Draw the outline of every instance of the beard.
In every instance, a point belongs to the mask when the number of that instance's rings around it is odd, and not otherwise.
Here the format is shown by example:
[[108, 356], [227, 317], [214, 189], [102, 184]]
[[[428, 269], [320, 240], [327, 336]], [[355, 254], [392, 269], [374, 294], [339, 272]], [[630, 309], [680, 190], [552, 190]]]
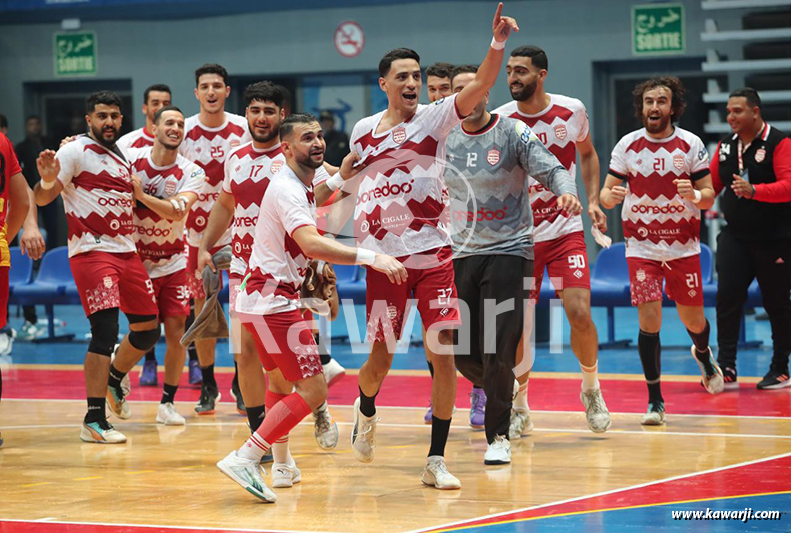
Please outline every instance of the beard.
[[321, 161], [317, 162], [308, 154], [304, 156], [298, 156], [295, 158], [297, 163], [305, 167], [315, 170], [322, 166], [324, 161], [323, 156], [323, 151]]
[[108, 148], [112, 148], [115, 144], [117, 140], [118, 136], [118, 129], [113, 126], [106, 128], [112, 130], [112, 138], [108, 140], [104, 136], [105, 128], [95, 128], [92, 124], [90, 127], [93, 136], [95, 140], [104, 146]]
[[255, 141], [259, 143], [265, 143], [270, 141], [274, 138], [279, 135], [279, 123], [271, 127], [269, 133], [264, 135], [256, 135], [254, 127], [249, 127], [250, 134]]
[[523, 86], [522, 90], [515, 91], [511, 89], [511, 95], [513, 100], [520, 101], [524, 101], [528, 100], [532, 97], [535, 92], [537, 88], [537, 81], [539, 80], [534, 80], [531, 84]]
[[645, 128], [648, 133], [656, 134], [661, 132], [665, 130], [669, 125], [671, 120], [671, 116], [669, 115], [662, 116], [659, 122], [655, 124], [650, 123], [647, 115], [643, 115], [643, 123]]

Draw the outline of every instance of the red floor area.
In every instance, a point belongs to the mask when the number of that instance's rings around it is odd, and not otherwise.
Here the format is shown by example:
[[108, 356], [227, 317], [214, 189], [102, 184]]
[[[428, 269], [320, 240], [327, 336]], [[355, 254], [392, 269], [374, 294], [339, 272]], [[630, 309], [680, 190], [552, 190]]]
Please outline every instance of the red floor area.
[[[607, 510], [676, 503], [695, 500], [704, 500], [785, 492], [791, 490], [791, 481], [788, 475], [791, 470], [791, 455], [780, 458], [749, 464], [743, 466], [666, 481], [638, 488], [628, 489], [597, 497], [587, 498], [561, 504], [532, 509], [464, 523], [450, 529], [466, 529], [482, 525], [583, 512]], [[446, 527], [437, 530], [448, 531]]]
[[[738, 392], [728, 392], [715, 396], [708, 395], [697, 383], [664, 381], [662, 386], [668, 414], [736, 415], [741, 416], [791, 416], [791, 388], [774, 391], [758, 391], [752, 384], [742, 384]], [[33, 370], [12, 368], [3, 372], [3, 396], [7, 398], [58, 399], [84, 399], [84, 378], [81, 370]], [[569, 378], [532, 378], [529, 387], [529, 402], [533, 410], [582, 411], [579, 396], [580, 380]], [[431, 383], [429, 376], [392, 376], [387, 377], [377, 398], [378, 405], [389, 406], [421, 407], [426, 406], [430, 397]], [[609, 408], [612, 412], [644, 413], [647, 400], [646, 388], [644, 382], [627, 380], [604, 380], [601, 385]], [[330, 389], [329, 403], [339, 405], [351, 405], [358, 393], [356, 376], [346, 376]], [[138, 377], [135, 372], [132, 376], [133, 391], [130, 399], [157, 401], [161, 395], [161, 388], [136, 386]], [[197, 401], [200, 389], [188, 385], [185, 374], [176, 400]], [[459, 378], [457, 404], [458, 408], [468, 408], [470, 383]], [[232, 373], [218, 373], [217, 377], [221, 391], [229, 390]], [[223, 393], [223, 401], [230, 401], [230, 395]], [[160, 385], [164, 377], [160, 374]]]

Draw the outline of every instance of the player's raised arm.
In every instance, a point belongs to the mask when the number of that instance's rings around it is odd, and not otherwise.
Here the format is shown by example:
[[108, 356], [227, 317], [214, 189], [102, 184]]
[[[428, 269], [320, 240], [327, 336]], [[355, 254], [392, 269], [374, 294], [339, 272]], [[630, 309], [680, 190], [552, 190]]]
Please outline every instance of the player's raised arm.
[[468, 116], [484, 96], [494, 85], [501, 67], [505, 44], [512, 31], [518, 32], [519, 28], [515, 19], [501, 15], [503, 4], [499, 2], [493, 21], [492, 28], [493, 38], [486, 56], [479, 68], [474, 80], [461, 91], [456, 98], [456, 107], [461, 116]]

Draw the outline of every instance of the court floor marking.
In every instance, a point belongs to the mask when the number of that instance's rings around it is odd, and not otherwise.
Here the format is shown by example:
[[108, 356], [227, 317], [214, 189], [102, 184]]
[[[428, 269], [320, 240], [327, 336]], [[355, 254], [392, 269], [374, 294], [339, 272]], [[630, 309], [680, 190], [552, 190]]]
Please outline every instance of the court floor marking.
[[[658, 430], [611, 430], [603, 434], [596, 434], [587, 429], [569, 428], [534, 428], [532, 432], [592, 434], [602, 439], [611, 434], [636, 435], [653, 435], [676, 436], [703, 437], [746, 438], [791, 440], [791, 435], [763, 434], [716, 433], [696, 432], [678, 432]], [[77, 422], [73, 424], [54, 424], [32, 425], [0, 426], [0, 430], [47, 429], [75, 428], [80, 426]], [[232, 426], [247, 426], [247, 422], [197, 422], [185, 424], [188, 426], [203, 427]], [[379, 422], [376, 427], [405, 428], [421, 428], [430, 430], [432, 425], [422, 424], [388, 423]], [[158, 423], [140, 422], [122, 422], [121, 429], [128, 427], [168, 427]], [[313, 426], [314, 422], [304, 421], [297, 424], [303, 426]], [[354, 422], [336, 422], [340, 426], [352, 426]], [[476, 433], [484, 434], [479, 429]], [[169, 426], [176, 428], [185, 426]]]
[[[675, 505], [681, 505], [705, 502], [712, 502], [736, 499], [780, 495], [791, 494], [791, 491], [778, 491], [776, 492], [761, 493], [697, 499], [670, 502], [652, 503], [621, 507], [576, 511], [565, 513], [529, 517], [488, 523], [482, 526], [484, 527], [517, 523], [544, 519], [565, 517], [589, 514], [630, 510]], [[455, 528], [450, 530], [441, 530], [433, 533], [440, 533], [444, 531], [460, 530]]]
[[791, 452], [749, 461], [707, 470], [674, 476], [658, 480], [592, 494], [514, 510], [486, 515], [478, 517], [420, 529], [410, 530], [403, 533], [422, 533], [429, 532], [438, 533], [450, 531], [457, 526], [462, 526], [483, 520], [560, 505], [638, 489], [660, 484], [714, 473], [783, 458], [791, 456]]
[[[32, 520], [21, 520], [0, 518], [0, 523], [4, 522], [15, 523], [42, 523], [66, 525], [98, 526], [107, 527], [124, 527], [146, 529], [162, 529], [188, 531], [192, 532], [213, 531], [244, 532], [261, 533], [317, 533], [316, 531], [306, 530], [255, 529], [247, 528], [222, 528], [218, 527], [159, 525], [101, 522], [65, 521], [56, 520], [52, 516], [40, 519]], [[321, 533], [335, 533], [322, 531]]]
[[[789, 417], [777, 416], [710, 414], [694, 414], [686, 413], [682, 414], [668, 413], [667, 416], [671, 418], [680, 417], [715, 418], [753, 419], [780, 420], [789, 420]], [[33, 403], [44, 402], [56, 402], [60, 403], [75, 402], [84, 403], [85, 399], [56, 399], [34, 398], [2, 398], [1, 403], [10, 402], [29, 402]], [[569, 411], [531, 409], [530, 414], [584, 414], [582, 409]], [[428, 407], [398, 406], [377, 406], [376, 410], [411, 410], [424, 411]], [[159, 404], [160, 400], [129, 400], [129, 405], [142, 404]], [[644, 415], [643, 411], [638, 412], [611, 412], [611, 415], [625, 416]], [[351, 408], [353, 405], [329, 404], [329, 408]], [[177, 406], [181, 404], [192, 404], [190, 400], [180, 400], [175, 402]], [[456, 412], [465, 412], [471, 410], [468, 408], [458, 408]], [[220, 405], [233, 405], [234, 402], [220, 402]], [[788, 392], [791, 399], [791, 387]]]

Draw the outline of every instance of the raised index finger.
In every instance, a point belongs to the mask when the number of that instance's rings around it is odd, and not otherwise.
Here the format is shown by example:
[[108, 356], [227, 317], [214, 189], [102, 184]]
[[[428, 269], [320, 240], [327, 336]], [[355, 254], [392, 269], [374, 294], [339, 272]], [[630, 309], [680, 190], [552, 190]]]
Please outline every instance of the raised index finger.
[[494, 19], [496, 23], [500, 21], [503, 4], [501, 1], [498, 5], [495, 15]]

